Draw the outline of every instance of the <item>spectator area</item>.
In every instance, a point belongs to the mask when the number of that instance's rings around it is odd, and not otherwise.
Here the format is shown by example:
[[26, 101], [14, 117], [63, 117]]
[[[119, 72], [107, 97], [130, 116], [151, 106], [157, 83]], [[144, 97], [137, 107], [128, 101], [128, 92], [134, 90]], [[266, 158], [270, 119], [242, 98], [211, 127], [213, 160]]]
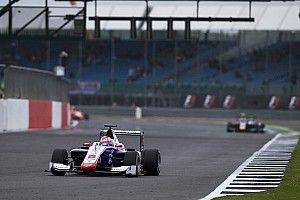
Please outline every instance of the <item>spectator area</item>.
[[[1, 40], [0, 59], [0, 63], [17, 65], [47, 70], [52, 70], [53, 67], [61, 64], [66, 66], [66, 77], [71, 80], [96, 80], [103, 83], [113, 81], [121, 83], [124, 82], [132, 82], [152, 84], [167, 83], [173, 84], [177, 83], [182, 84], [220, 84], [224, 85], [259, 84], [272, 84], [283, 85], [292, 82], [297, 83], [300, 76], [299, 68], [300, 62], [300, 46], [299, 42], [290, 43], [286, 42], [280, 42], [254, 49], [242, 55], [237, 55], [221, 59], [217, 56], [224, 54], [234, 48], [237, 48], [237, 43], [233, 41], [201, 41], [197, 42], [193, 41], [148, 41], [150, 42], [131, 40], [87, 40], [82, 49], [80, 42], [73, 40], [55, 40], [51, 41], [35, 40], [19, 40], [17, 41]], [[60, 59], [60, 55], [62, 51], [67, 52], [68, 56], [66, 60]], [[288, 74], [290, 70], [293, 74]], [[45, 49], [50, 48], [49, 52]]]

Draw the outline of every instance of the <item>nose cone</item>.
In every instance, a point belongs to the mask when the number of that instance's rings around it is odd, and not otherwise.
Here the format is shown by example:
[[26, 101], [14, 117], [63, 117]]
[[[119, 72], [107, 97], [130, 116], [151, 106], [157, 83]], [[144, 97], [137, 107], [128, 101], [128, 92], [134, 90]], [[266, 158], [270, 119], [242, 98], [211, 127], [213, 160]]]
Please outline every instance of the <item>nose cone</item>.
[[82, 163], [81, 165], [81, 169], [85, 171], [94, 171], [96, 168], [96, 163]]

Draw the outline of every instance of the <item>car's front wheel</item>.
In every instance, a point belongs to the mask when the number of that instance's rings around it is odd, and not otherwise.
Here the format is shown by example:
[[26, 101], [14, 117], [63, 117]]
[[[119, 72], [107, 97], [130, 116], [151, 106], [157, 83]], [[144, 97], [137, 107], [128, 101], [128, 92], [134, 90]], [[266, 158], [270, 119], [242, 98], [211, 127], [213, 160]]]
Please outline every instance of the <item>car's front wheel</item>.
[[138, 152], [134, 151], [128, 151], [130, 152], [126, 152], [124, 156], [124, 166], [130, 166], [130, 169], [125, 174], [126, 177], [138, 177], [140, 169], [141, 160]]
[[[66, 165], [68, 165], [68, 154], [66, 149], [55, 149], [52, 154], [51, 162], [54, 163], [58, 163]], [[63, 176], [67, 173], [64, 171], [59, 171], [53, 168], [52, 167], [51, 172], [52, 174], [56, 176]]]

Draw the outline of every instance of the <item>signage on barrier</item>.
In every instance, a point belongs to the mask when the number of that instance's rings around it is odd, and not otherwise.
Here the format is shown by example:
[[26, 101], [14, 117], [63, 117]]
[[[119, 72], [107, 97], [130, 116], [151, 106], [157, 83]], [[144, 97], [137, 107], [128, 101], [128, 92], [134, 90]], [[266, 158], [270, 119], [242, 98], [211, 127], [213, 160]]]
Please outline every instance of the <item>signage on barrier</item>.
[[272, 109], [277, 109], [279, 107], [280, 101], [280, 97], [276, 96], [272, 96], [269, 103], [269, 108]]
[[228, 108], [228, 109], [233, 107], [235, 103], [235, 96], [229, 95], [227, 95], [224, 100], [223, 105], [224, 108]]
[[211, 95], [207, 95], [205, 99], [204, 103], [203, 107], [204, 105], [204, 108], [212, 108], [214, 106], [215, 102], [215, 96]]
[[196, 101], [196, 96], [194, 95], [187, 95], [186, 99], [184, 103], [184, 108], [190, 108], [194, 106]]
[[294, 96], [292, 96], [289, 103], [289, 109], [291, 109], [291, 110], [300, 108], [300, 97]]

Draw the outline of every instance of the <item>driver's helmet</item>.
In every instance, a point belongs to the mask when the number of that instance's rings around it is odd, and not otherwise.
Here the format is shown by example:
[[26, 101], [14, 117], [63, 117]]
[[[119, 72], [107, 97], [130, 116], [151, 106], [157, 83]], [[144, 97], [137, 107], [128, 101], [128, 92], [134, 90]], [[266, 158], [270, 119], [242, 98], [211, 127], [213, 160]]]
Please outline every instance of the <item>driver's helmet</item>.
[[246, 113], [242, 112], [240, 113], [240, 117], [246, 117]]
[[99, 144], [102, 146], [114, 146], [114, 142], [113, 139], [112, 139], [108, 136], [104, 136], [102, 137], [101, 138]]
[[100, 132], [100, 139], [104, 136], [106, 136], [106, 132], [102, 130]]
[[111, 129], [108, 129], [106, 133], [106, 136], [111, 137], [109, 138], [114, 139], [113, 132]]

